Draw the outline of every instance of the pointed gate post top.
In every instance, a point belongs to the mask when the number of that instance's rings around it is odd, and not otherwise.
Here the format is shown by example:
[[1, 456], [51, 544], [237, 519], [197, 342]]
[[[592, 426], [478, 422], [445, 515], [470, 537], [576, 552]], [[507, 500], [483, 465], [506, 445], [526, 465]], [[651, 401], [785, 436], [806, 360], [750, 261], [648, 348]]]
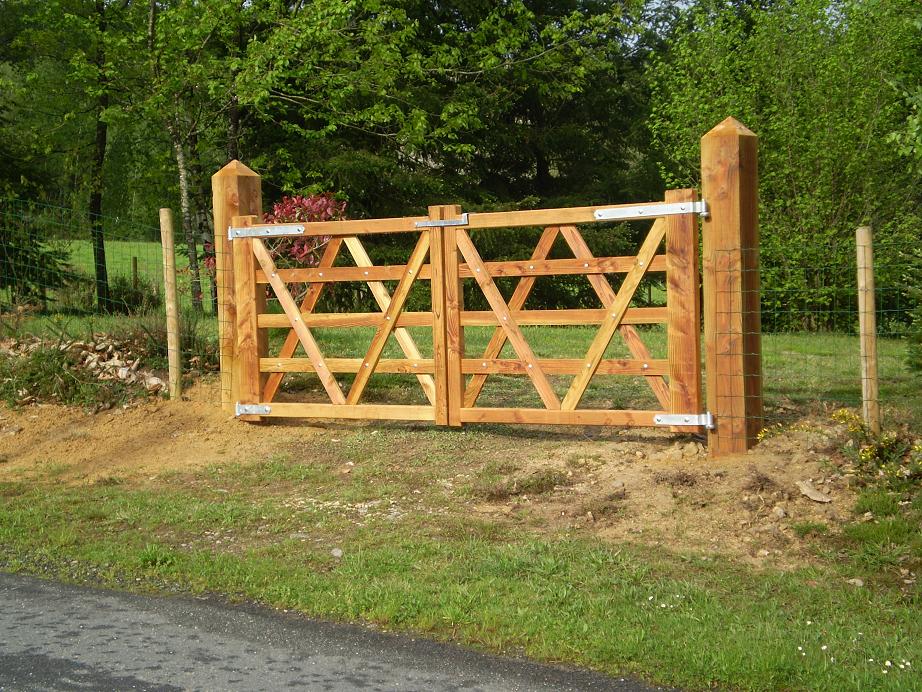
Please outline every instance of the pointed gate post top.
[[717, 137], [735, 136], [740, 137], [750, 137], [757, 138], [757, 135], [735, 118], [731, 116], [726, 118], [704, 135], [701, 140]]
[[255, 177], [260, 178], [259, 174], [255, 172], [237, 159], [231, 161], [212, 176], [213, 178], [234, 177]]

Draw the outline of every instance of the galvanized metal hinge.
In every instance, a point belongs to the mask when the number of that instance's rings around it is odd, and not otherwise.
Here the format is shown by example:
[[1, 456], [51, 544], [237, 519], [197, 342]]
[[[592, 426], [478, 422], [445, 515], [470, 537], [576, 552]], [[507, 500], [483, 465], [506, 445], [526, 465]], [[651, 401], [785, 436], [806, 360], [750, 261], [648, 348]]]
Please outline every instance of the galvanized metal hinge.
[[294, 235], [302, 235], [305, 231], [304, 225], [300, 224], [274, 224], [270, 225], [260, 225], [245, 227], [228, 227], [228, 239], [232, 240], [236, 238], [251, 237], [270, 237]]
[[271, 408], [269, 405], [253, 404], [242, 404], [238, 402], [235, 406], [235, 416], [248, 415], [269, 415], [271, 412]]
[[594, 212], [594, 219], [599, 220], [608, 220], [631, 219], [639, 217], [655, 217], [696, 213], [705, 218], [709, 215], [707, 205], [703, 199], [696, 201], [650, 205], [634, 205], [608, 209], [599, 209]]
[[664, 426], [702, 426], [709, 430], [714, 429], [714, 419], [711, 412], [707, 412], [700, 414], [659, 414], [654, 416], [654, 424]]
[[457, 219], [439, 220], [430, 220], [415, 222], [415, 227], [418, 228], [445, 227], [450, 226], [466, 226], [469, 222], [469, 217], [468, 213], [462, 213], [461, 217]]

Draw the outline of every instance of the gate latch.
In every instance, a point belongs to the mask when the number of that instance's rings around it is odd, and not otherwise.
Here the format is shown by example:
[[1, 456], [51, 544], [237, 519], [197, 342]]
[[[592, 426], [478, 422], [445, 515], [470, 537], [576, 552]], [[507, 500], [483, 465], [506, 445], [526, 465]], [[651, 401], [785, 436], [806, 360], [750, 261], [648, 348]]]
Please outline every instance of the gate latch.
[[713, 415], [709, 411], [701, 414], [659, 414], [654, 416], [654, 424], [662, 426], [701, 426], [711, 430], [715, 428]]
[[238, 402], [235, 407], [235, 416], [248, 415], [269, 415], [271, 411], [271, 407], [268, 405], [254, 404], [242, 404]]

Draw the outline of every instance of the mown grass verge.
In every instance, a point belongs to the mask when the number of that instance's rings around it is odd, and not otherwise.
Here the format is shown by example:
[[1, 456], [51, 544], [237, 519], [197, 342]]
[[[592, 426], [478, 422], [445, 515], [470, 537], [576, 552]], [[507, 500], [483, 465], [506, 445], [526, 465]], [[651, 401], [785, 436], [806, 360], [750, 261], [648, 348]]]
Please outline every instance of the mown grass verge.
[[[374, 623], [384, 628], [415, 631], [496, 651], [587, 666], [612, 674], [634, 673], [656, 682], [692, 688], [793, 689], [918, 689], [922, 684], [917, 657], [922, 634], [919, 590], [905, 591], [873, 578], [876, 567], [867, 558], [884, 550], [875, 536], [841, 536], [826, 548], [837, 551], [836, 559], [794, 571], [754, 570], [712, 555], [670, 553], [640, 545], [613, 545], [574, 534], [534, 531], [527, 525], [482, 520], [452, 505], [455, 495], [431, 480], [449, 468], [460, 447], [486, 443], [474, 435], [421, 432], [402, 476], [392, 470], [410, 434], [402, 430], [360, 431], [318, 444], [311, 455], [324, 461], [310, 467], [282, 455], [249, 465], [162, 476], [146, 486], [111, 480], [77, 488], [59, 484], [53, 466], [29, 481], [0, 483], [0, 568], [133, 589], [220, 593], [324, 618]], [[387, 450], [376, 464], [360, 464], [344, 476], [340, 464], [373, 448]], [[861, 589], [846, 582], [858, 572], [870, 581]], [[388, 498], [398, 498], [398, 511], [389, 511]]]

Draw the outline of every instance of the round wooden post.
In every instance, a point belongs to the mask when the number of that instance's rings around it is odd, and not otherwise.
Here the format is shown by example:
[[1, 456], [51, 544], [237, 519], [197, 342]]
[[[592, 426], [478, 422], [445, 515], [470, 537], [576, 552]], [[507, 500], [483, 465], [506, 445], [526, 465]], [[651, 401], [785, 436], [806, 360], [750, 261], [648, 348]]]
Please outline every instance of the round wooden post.
[[227, 235], [227, 230], [235, 216], [262, 216], [261, 177], [239, 161], [234, 160], [212, 176], [214, 230], [219, 339], [220, 345], [221, 401], [223, 409], [230, 413], [235, 413], [235, 403], [239, 400], [237, 387], [233, 375], [236, 338], [236, 318], [233, 257]]
[[754, 445], [763, 423], [759, 273], [758, 184], [757, 136], [733, 118], [727, 118], [701, 139], [702, 195], [710, 211], [702, 226], [703, 252], [704, 329], [707, 405], [715, 420], [715, 428], [708, 434], [709, 454], [713, 456], [742, 453]]
[[181, 366], [180, 339], [176, 277], [173, 221], [171, 209], [167, 208], [160, 208], [159, 215], [161, 232], [164, 280], [164, 292], [167, 326], [167, 332], [169, 383], [170, 398], [175, 400], [181, 398]]
[[872, 229], [866, 225], [856, 229], [857, 273], [860, 340], [863, 421], [874, 434], [880, 434], [881, 430], [879, 394], [877, 337], [875, 303], [875, 283], [873, 269]]

